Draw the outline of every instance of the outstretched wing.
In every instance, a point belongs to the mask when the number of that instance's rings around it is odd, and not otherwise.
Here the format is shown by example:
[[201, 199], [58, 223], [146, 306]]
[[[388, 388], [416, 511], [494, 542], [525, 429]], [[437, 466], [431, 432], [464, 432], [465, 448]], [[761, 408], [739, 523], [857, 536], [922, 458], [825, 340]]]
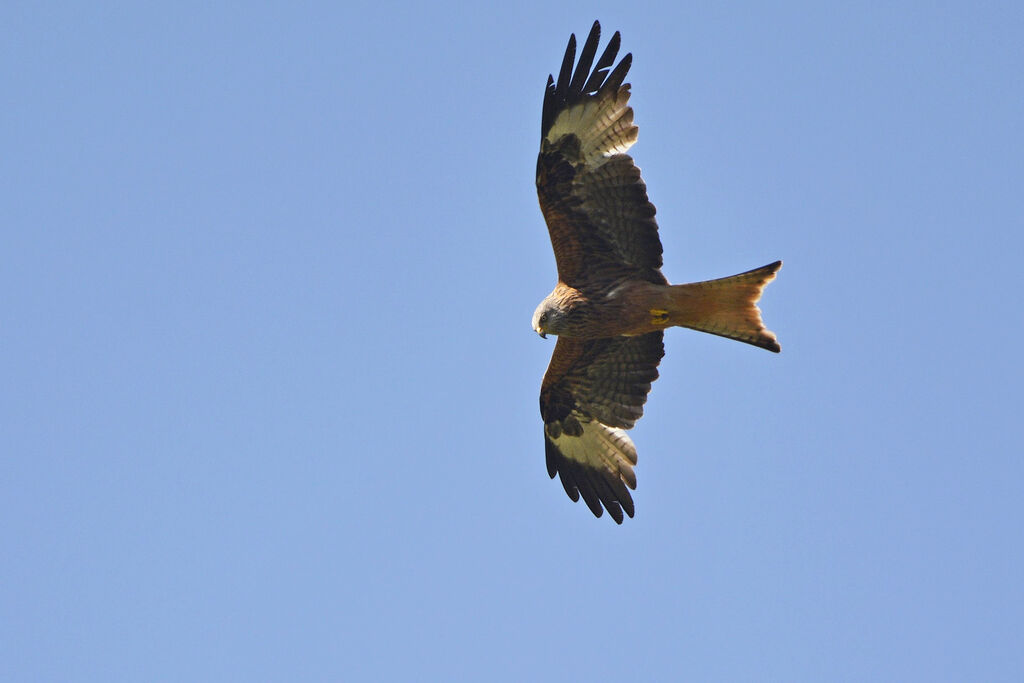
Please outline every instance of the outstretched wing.
[[657, 367], [664, 353], [662, 331], [634, 337], [618, 337], [584, 341], [559, 337], [541, 388], [540, 408], [544, 423], [546, 461], [549, 477], [557, 475], [573, 502], [582, 497], [595, 516], [603, 515], [602, 504], [617, 523], [623, 523], [623, 511], [631, 518], [635, 512], [629, 489], [636, 489], [636, 480], [633, 468], [637, 461], [635, 446], [623, 430], [631, 429], [641, 416], [652, 383], [658, 376]]
[[662, 246], [657, 233], [654, 206], [649, 202], [645, 185], [632, 159], [625, 153], [638, 139], [632, 108], [628, 105], [630, 86], [622, 82], [632, 62], [629, 53], [608, 73], [619, 49], [620, 35], [616, 32], [595, 64], [594, 60], [600, 36], [599, 22], [594, 23], [573, 73], [576, 46], [575, 35], [571, 35], [557, 81], [549, 75], [543, 104], [541, 145], [536, 180], [541, 208], [548, 226], [561, 282], [575, 287], [626, 275], [662, 284]]

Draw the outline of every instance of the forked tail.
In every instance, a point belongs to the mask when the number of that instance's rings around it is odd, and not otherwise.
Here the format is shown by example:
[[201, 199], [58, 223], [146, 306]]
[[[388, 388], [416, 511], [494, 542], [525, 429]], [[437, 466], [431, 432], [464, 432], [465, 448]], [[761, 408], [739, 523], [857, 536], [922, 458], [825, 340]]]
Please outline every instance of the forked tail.
[[757, 303], [765, 286], [774, 279], [783, 262], [777, 261], [771, 264], [733, 276], [713, 280], [670, 287], [672, 301], [668, 317], [673, 324], [741, 341], [778, 353], [781, 348], [774, 334], [764, 327]]

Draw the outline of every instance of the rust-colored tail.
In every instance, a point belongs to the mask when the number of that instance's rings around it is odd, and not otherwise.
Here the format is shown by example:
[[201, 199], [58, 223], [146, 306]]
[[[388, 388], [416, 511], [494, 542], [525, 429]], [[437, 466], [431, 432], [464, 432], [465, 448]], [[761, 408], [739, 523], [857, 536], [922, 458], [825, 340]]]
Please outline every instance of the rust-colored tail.
[[737, 340], [776, 352], [782, 350], [775, 335], [764, 327], [757, 303], [765, 286], [772, 280], [782, 264], [781, 260], [771, 264], [733, 276], [713, 280], [670, 287], [671, 297], [669, 316], [670, 323]]

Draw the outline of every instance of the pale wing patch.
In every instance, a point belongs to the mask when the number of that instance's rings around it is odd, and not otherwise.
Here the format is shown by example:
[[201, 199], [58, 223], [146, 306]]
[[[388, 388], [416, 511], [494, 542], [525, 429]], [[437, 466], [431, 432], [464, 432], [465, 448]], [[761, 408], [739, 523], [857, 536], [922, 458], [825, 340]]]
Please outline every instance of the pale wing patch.
[[[548, 471], [551, 477], [558, 475], [565, 491], [574, 502], [582, 498], [595, 516], [601, 517], [605, 508], [616, 522], [621, 524], [625, 516], [634, 517], [634, 505], [629, 489], [637, 486], [632, 467], [636, 462], [636, 451], [631, 441], [621, 429], [612, 428], [597, 422], [588, 420], [573, 420], [566, 425], [575, 425], [575, 428], [567, 431], [550, 429], [551, 425], [547, 425], [545, 447]], [[551, 432], [558, 432], [558, 437], [552, 437]]]
[[590, 167], [600, 166], [607, 157], [626, 152], [637, 140], [639, 130], [633, 123], [633, 110], [628, 104], [630, 93], [628, 84], [620, 87], [616, 93], [585, 100], [560, 112], [545, 138], [550, 143], [555, 144], [566, 135], [574, 135], [580, 140], [580, 154], [585, 164]]
[[598, 422], [581, 420], [582, 436], [572, 436], [563, 432], [556, 438], [549, 437], [563, 457], [579, 465], [621, 478], [631, 488], [636, 488], [636, 479], [632, 468], [637, 462], [637, 454], [635, 446], [624, 430], [607, 426]]
[[599, 454], [604, 464], [615, 464], [617, 470], [620, 460], [629, 465], [634, 465], [638, 462], [635, 446], [624, 430], [607, 426], [594, 421], [581, 422], [584, 433], [580, 436], [570, 436], [564, 433], [552, 440], [565, 456], [577, 462], [593, 466], [598, 464], [593, 456]]

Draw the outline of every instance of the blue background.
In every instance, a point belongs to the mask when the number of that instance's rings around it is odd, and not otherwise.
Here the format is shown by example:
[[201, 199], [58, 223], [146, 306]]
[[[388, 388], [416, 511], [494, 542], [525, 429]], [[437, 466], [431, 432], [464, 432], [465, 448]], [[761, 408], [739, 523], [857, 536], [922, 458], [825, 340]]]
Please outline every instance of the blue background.
[[[1024, 11], [1019, 3], [720, 3], [670, 8], [664, 3], [373, 4], [174, 3], [170, 5], [6, 3], [0, 13], [0, 444], [0, 678], [7, 680], [766, 680], [793, 681], [1024, 680], [1021, 258], [1024, 253]], [[546, 475], [536, 394], [553, 345], [529, 329], [532, 310], [555, 283], [554, 260], [532, 186], [544, 81], [559, 66], [569, 32], [585, 35], [595, 17], [636, 57], [629, 77], [641, 140], [632, 150], [659, 211], [667, 277], [675, 282], [709, 279], [785, 259], [761, 306], [784, 348], [780, 356], [715, 337], [673, 329], [645, 417], [632, 434], [639, 450], [637, 516], [620, 527], [571, 502]]]

